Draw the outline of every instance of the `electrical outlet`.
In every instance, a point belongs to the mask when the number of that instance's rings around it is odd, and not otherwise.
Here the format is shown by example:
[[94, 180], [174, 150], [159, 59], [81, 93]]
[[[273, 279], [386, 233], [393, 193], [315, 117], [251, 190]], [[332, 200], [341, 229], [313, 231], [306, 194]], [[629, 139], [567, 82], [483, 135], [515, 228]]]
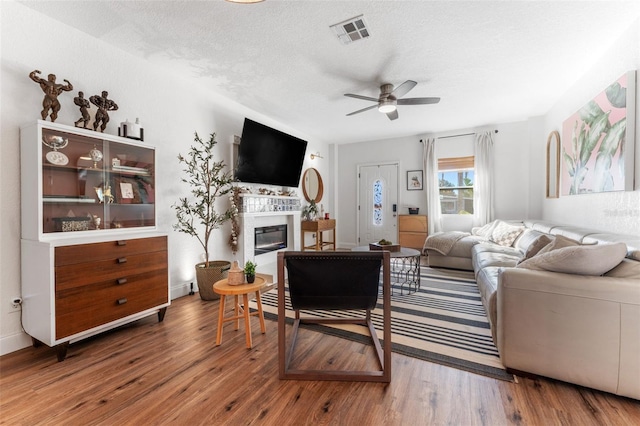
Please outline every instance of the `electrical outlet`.
[[15, 297], [11, 299], [11, 304], [14, 309], [18, 309], [22, 303], [22, 298], [20, 297]]

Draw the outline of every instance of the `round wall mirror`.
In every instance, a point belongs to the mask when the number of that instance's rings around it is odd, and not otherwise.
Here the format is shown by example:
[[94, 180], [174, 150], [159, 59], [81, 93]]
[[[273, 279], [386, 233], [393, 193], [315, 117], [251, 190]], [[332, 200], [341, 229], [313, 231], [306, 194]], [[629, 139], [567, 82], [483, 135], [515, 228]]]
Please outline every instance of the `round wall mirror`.
[[321, 201], [323, 194], [323, 184], [321, 176], [319, 172], [314, 168], [309, 168], [304, 172], [303, 179], [303, 192], [305, 199], [309, 202], [313, 201], [317, 203]]

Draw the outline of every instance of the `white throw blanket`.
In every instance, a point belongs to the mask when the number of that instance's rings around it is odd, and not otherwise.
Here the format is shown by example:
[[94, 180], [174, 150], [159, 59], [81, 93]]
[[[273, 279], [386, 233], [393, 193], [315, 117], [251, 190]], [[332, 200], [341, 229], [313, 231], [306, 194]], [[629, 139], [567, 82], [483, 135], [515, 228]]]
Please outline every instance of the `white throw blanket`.
[[467, 232], [455, 231], [449, 231], [434, 234], [427, 237], [424, 246], [424, 250], [430, 249], [435, 251], [443, 255], [448, 255], [449, 252], [453, 247], [457, 241], [467, 236], [470, 236], [471, 234]]

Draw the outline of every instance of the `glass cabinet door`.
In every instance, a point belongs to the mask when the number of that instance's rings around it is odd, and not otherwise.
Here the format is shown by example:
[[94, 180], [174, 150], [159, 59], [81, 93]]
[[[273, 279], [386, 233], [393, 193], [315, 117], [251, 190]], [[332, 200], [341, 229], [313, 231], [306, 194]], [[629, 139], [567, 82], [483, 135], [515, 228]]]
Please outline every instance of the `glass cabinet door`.
[[146, 227], [155, 227], [155, 179], [154, 170], [155, 152], [153, 148], [106, 140], [98, 133], [96, 138], [42, 127], [42, 217], [43, 233]]

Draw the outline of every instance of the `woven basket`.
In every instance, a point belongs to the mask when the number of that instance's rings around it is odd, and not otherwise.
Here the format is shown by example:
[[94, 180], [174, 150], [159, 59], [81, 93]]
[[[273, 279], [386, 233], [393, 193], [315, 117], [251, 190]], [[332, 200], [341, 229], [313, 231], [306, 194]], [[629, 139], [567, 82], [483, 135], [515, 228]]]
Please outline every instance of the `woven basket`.
[[219, 295], [213, 291], [213, 284], [218, 281], [227, 278], [231, 263], [227, 261], [209, 261], [209, 267], [205, 269], [205, 263], [199, 263], [195, 265], [197, 282], [200, 296], [202, 300], [214, 300], [219, 299]]

